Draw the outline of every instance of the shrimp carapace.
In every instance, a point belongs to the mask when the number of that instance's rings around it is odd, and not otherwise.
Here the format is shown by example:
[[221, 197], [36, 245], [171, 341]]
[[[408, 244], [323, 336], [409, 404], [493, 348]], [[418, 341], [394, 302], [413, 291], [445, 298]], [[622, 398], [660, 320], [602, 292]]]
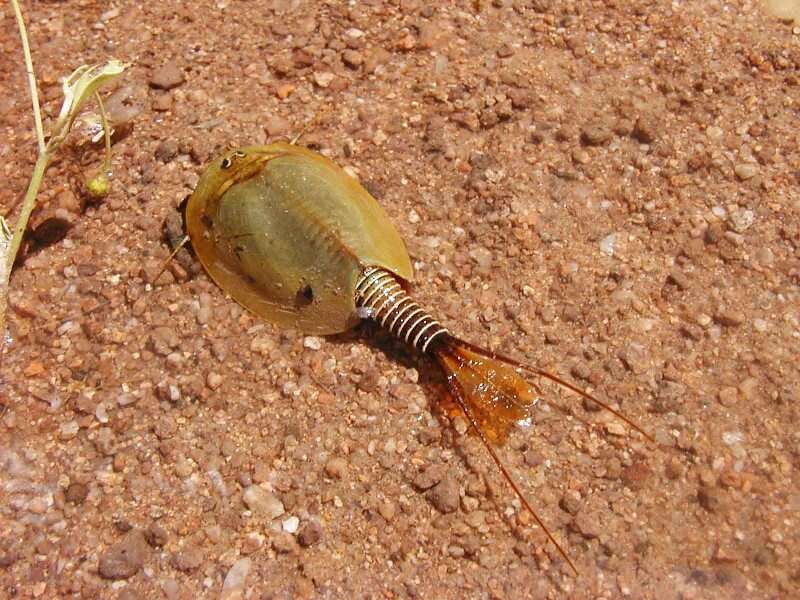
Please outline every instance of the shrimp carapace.
[[346, 331], [358, 323], [354, 295], [355, 285], [365, 263], [379, 266], [410, 282], [413, 277], [413, 269], [403, 241], [376, 200], [355, 180], [329, 159], [299, 146], [277, 143], [266, 146], [252, 146], [230, 151], [212, 162], [202, 175], [186, 207], [186, 222], [193, 249], [212, 279], [244, 307], [272, 323], [312, 334], [331, 334]]
[[406, 285], [413, 277], [412, 264], [402, 240], [379, 204], [359, 183], [329, 159], [296, 145], [280, 143], [267, 146], [253, 146], [231, 151], [214, 160], [201, 177], [186, 207], [186, 225], [194, 250], [212, 279], [245, 307], [273, 324], [315, 334], [341, 333], [368, 316], [421, 353], [430, 355], [443, 370], [448, 391], [487, 449], [491, 457], [520, 500], [574, 571], [573, 563], [532, 508], [492, 446], [501, 443], [514, 425], [528, 419], [541, 391], [519, 372], [552, 380], [606, 408], [640, 431], [628, 419], [574, 386], [549, 373], [533, 369], [458, 339], [407, 294]]

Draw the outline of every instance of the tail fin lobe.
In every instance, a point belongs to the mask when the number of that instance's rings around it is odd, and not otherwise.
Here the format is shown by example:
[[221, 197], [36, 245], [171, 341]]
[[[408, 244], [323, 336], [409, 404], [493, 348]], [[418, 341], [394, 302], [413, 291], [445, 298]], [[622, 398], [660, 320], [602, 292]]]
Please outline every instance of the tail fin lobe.
[[523, 494], [493, 447], [493, 443], [501, 442], [515, 423], [530, 417], [530, 411], [538, 397], [539, 389], [519, 375], [512, 364], [492, 356], [489, 352], [447, 334], [431, 350], [445, 374], [449, 392], [480, 439], [494, 462], [522, 504], [577, 576], [578, 572], [574, 564]]

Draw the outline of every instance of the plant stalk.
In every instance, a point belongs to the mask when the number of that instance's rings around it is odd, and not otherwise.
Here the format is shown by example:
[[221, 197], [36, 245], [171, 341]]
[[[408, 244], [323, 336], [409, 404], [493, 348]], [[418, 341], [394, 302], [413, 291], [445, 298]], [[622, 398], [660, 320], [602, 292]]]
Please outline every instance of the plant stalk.
[[24, 235], [30, 215], [36, 203], [37, 194], [50, 158], [49, 154], [45, 150], [38, 158], [31, 177], [19, 217], [10, 243], [6, 262], [2, 266], [0, 278], [0, 346], [2, 346], [2, 339], [5, 334], [5, 322], [7, 309], [10, 277], [16, 257]]
[[10, 0], [13, 7], [19, 28], [21, 41], [23, 49], [24, 59], [31, 95], [36, 134], [40, 155], [45, 152], [45, 145], [43, 128], [40, 107], [38, 96], [38, 92], [25, 23], [19, 4], [17, 0]]
[[98, 91], [95, 91], [95, 98], [98, 105], [101, 118], [101, 122], [103, 127], [105, 150], [105, 156], [102, 168], [102, 172], [107, 173], [111, 167], [111, 133], [106, 111], [100, 95]]
[[28, 221], [36, 203], [36, 198], [46, 169], [50, 159], [50, 155], [46, 150], [38, 157], [26, 192], [21, 211], [16, 224], [10, 246], [7, 264], [8, 273], [10, 274], [12, 268], [23, 237], [26, 230]]

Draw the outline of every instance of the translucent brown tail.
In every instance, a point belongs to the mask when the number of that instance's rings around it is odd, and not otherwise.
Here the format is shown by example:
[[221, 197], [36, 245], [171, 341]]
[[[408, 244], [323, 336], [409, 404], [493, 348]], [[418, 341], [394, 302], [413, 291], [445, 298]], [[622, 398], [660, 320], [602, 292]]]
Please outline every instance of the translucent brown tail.
[[478, 347], [455, 337], [407, 294], [398, 280], [392, 273], [379, 268], [370, 267], [365, 270], [356, 287], [356, 304], [365, 314], [379, 323], [393, 334], [423, 353], [433, 356], [444, 372], [449, 392], [483, 443], [492, 459], [523, 505], [576, 574], [578, 570], [529, 503], [495, 451], [493, 444], [502, 443], [512, 427], [530, 417], [534, 403], [542, 394], [538, 386], [523, 377], [521, 371], [533, 377], [548, 379], [585, 398], [612, 413], [651, 440], [650, 436], [623, 415], [579, 388], [550, 373], [529, 367], [509, 358]]
[[528, 381], [519, 374], [518, 369], [534, 376], [546, 378], [588, 399], [614, 414], [649, 439], [652, 439], [635, 424], [609, 406], [569, 383], [552, 374], [525, 366], [512, 359], [485, 350], [448, 334], [444, 334], [438, 338], [429, 350], [444, 371], [449, 392], [481, 440], [496, 465], [523, 505], [572, 569], [577, 575], [577, 569], [565, 551], [551, 533], [523, 494], [494, 449], [493, 444], [504, 441], [511, 427], [530, 417], [530, 411], [542, 393], [537, 385]]

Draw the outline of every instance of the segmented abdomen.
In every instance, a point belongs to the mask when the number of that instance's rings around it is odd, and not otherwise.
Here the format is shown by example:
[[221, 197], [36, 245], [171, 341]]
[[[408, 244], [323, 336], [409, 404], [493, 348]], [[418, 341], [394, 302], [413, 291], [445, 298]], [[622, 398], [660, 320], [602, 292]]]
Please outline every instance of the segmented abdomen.
[[371, 318], [379, 323], [397, 337], [424, 353], [428, 350], [432, 341], [439, 336], [448, 333], [446, 329], [404, 291], [398, 280], [392, 273], [380, 268], [368, 267], [361, 276], [356, 286], [355, 300], [357, 307], [371, 309]]

